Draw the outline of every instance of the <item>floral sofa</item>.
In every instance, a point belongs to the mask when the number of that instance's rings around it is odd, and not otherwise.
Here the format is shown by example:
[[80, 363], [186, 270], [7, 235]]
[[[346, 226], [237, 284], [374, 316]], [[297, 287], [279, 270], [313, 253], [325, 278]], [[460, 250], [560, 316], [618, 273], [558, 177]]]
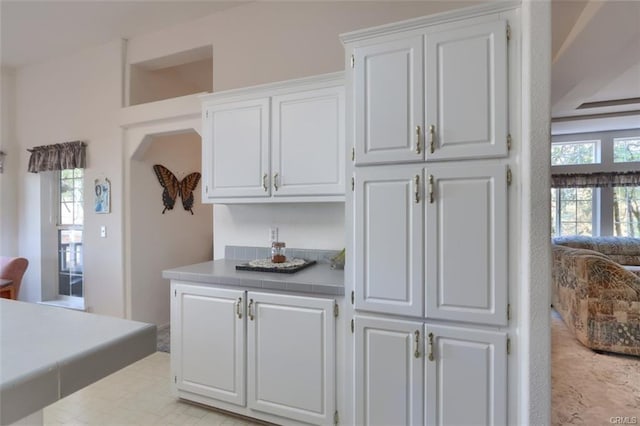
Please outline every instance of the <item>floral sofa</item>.
[[554, 307], [560, 314], [567, 325], [574, 333], [579, 341], [591, 349], [640, 356], [640, 238], [594, 237], [560, 237], [553, 240], [552, 294]]

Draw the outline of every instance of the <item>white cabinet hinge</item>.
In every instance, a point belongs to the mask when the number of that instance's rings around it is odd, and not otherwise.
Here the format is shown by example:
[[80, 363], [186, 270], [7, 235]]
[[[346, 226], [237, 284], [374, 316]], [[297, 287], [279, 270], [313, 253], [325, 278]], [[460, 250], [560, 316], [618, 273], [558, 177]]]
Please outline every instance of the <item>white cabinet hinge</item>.
[[351, 319], [351, 331], [353, 335], [354, 332], [355, 323], [354, 325], [354, 319]]
[[508, 356], [510, 353], [511, 355], [511, 339], [509, 338], [507, 338], [506, 348]]
[[177, 383], [177, 376], [174, 376], [174, 383]]
[[355, 189], [355, 179], [353, 176], [351, 179], [351, 187], [352, 193]]
[[355, 161], [355, 147], [352, 147], [351, 154], [351, 160], [352, 162]]
[[350, 63], [351, 64], [351, 68], [354, 68], [355, 66], [355, 57], [352, 53]]
[[339, 421], [339, 417], [337, 409], [334, 414], [334, 425], [338, 425]]
[[511, 320], [511, 306], [509, 303], [507, 306], [507, 320]]
[[507, 41], [510, 41], [512, 34], [511, 27], [507, 22], [506, 33]]
[[208, 194], [208, 185], [206, 185], [205, 188], [205, 193]]
[[339, 315], [339, 308], [338, 304], [334, 302], [334, 310], [333, 308], [334, 317], [336, 317], [336, 319]]
[[513, 178], [512, 172], [510, 168], [508, 168], [507, 171], [506, 177], [507, 185], [511, 185]]
[[351, 293], [351, 304], [354, 305], [355, 294], [353, 290]]
[[510, 151], [512, 147], [512, 139], [511, 134], [508, 134], [507, 137], [507, 147], [508, 151]]

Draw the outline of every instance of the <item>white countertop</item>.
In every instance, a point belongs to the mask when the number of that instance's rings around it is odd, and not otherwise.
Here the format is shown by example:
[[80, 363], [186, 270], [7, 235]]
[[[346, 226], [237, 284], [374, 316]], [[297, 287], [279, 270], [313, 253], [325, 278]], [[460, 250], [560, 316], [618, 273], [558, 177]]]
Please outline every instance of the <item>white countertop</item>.
[[168, 279], [197, 282], [203, 284], [214, 284], [293, 292], [311, 293], [321, 295], [344, 295], [344, 270], [332, 270], [329, 264], [320, 263], [308, 267], [300, 271], [290, 274], [269, 272], [239, 271], [235, 269], [236, 265], [248, 263], [246, 261], [221, 259], [172, 269], [163, 271], [163, 277]]
[[0, 425], [10, 424], [156, 351], [156, 329], [155, 325], [43, 305], [0, 299]]

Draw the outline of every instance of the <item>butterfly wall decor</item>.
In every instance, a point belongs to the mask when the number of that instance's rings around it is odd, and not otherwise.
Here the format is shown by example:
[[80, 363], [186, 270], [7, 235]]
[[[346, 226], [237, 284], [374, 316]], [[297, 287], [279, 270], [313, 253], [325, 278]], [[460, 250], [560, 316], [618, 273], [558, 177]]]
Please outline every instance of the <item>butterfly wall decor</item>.
[[197, 186], [201, 177], [199, 172], [190, 173], [180, 181], [176, 177], [172, 172], [162, 165], [154, 165], [153, 169], [162, 187], [164, 188], [162, 196], [164, 207], [162, 214], [167, 210], [172, 210], [179, 194], [181, 196], [184, 209], [188, 211], [193, 215], [193, 211], [194, 197], [193, 192]]

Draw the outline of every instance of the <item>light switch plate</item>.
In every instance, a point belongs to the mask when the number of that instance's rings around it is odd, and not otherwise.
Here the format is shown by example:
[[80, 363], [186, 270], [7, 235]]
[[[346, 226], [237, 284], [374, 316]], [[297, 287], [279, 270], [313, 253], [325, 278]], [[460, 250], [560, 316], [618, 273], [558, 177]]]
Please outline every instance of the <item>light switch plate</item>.
[[100, 235], [102, 238], [106, 238], [106, 226], [102, 225], [100, 228]]

